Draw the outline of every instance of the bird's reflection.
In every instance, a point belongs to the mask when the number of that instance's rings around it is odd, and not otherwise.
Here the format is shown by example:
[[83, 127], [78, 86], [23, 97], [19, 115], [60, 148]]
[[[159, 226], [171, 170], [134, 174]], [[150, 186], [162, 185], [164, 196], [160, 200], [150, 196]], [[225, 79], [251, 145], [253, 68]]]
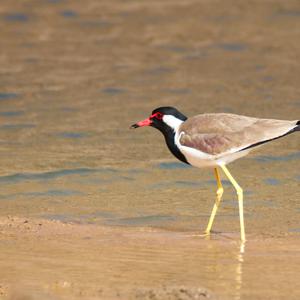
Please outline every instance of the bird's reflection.
[[[234, 242], [234, 248], [230, 248], [230, 262], [231, 260], [230, 268], [226, 267], [225, 269], [219, 268], [222, 264], [223, 260], [227, 258], [223, 251], [220, 256], [218, 251], [214, 243], [208, 243], [208, 252], [212, 253], [211, 261], [209, 260], [208, 272], [213, 272], [215, 277], [222, 278], [225, 276], [230, 278], [230, 290], [227, 291], [231, 294], [231, 299], [238, 300], [242, 299], [243, 272], [243, 266], [246, 248], [246, 241]], [[193, 234], [188, 236], [196, 237], [200, 237], [208, 241], [214, 241], [215, 239], [211, 235], [203, 234], [201, 235], [197, 234]], [[224, 237], [232, 241], [231, 237], [222, 236]], [[222, 273], [226, 271], [226, 275]], [[213, 250], [216, 250], [215, 254]]]
[[246, 242], [242, 241], [239, 244], [238, 249], [236, 257], [236, 264], [237, 262], [235, 273], [235, 295], [234, 299], [236, 300], [240, 300], [241, 298], [242, 283], [243, 267]]

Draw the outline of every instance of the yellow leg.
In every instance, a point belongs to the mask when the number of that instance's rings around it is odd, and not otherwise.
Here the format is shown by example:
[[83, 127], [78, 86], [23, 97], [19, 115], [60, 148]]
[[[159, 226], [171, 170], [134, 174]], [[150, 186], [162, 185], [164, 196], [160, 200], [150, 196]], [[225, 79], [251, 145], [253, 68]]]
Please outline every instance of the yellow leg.
[[207, 227], [205, 231], [206, 234], [210, 234], [210, 233], [217, 210], [219, 206], [223, 193], [223, 187], [220, 178], [219, 172], [217, 168], [214, 169], [217, 183], [217, 189], [216, 196], [216, 200], [214, 205], [212, 211]]
[[225, 165], [221, 165], [221, 167], [224, 172], [236, 190], [238, 196], [239, 208], [240, 223], [241, 239], [244, 243], [245, 239], [246, 241], [245, 236], [244, 217], [243, 210], [243, 190], [232, 176], [229, 171]]

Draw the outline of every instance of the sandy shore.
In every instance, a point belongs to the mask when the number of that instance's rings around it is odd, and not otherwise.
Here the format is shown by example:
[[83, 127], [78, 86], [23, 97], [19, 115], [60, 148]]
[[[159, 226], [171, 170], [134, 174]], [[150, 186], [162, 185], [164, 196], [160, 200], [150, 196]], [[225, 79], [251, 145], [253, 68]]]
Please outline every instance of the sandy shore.
[[[1, 257], [1, 287], [0, 292], [3, 299], [35, 299], [153, 299], [213, 299], [212, 294], [205, 288], [199, 286], [171, 285], [159, 284], [161, 274], [157, 274], [147, 271], [151, 262], [157, 264], [156, 258], [151, 255], [157, 254], [164, 257], [170, 246], [174, 247], [183, 241], [186, 246], [186, 241], [195, 246], [199, 242], [180, 233], [171, 233], [144, 228], [134, 229], [114, 228], [89, 225], [66, 224], [61, 222], [27, 219], [15, 217], [8, 217], [0, 219]], [[146, 264], [145, 268], [137, 267], [141, 264]], [[155, 280], [154, 284], [147, 280]], [[171, 262], [175, 258], [170, 258]]]
[[[289, 292], [289, 299], [298, 299], [300, 288], [296, 275], [300, 270], [299, 237], [291, 235], [282, 237], [251, 236], [243, 249], [239, 243], [238, 237], [230, 234], [216, 234], [209, 240], [193, 233], [173, 232], [147, 228], [104, 227], [93, 225], [68, 224], [60, 222], [12, 217], [7, 217], [0, 220], [0, 246], [1, 274], [0, 289], [1, 299], [184, 299], [263, 299], [267, 296], [273, 299], [280, 299]], [[278, 269], [282, 272], [273, 272]], [[294, 289], [289, 290], [288, 285]]]

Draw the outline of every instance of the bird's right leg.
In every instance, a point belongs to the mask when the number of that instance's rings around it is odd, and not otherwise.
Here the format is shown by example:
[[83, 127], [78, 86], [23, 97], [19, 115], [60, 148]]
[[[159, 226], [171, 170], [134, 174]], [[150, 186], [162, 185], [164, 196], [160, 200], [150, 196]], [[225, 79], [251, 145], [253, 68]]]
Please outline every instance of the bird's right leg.
[[214, 169], [217, 183], [217, 187], [216, 198], [214, 206], [212, 210], [212, 212], [206, 229], [205, 232], [207, 235], [210, 234], [211, 230], [217, 210], [221, 201], [221, 200], [223, 193], [224, 190], [222, 185], [219, 172], [217, 168]]
[[239, 207], [240, 225], [241, 237], [241, 241], [244, 242], [246, 241], [245, 234], [244, 218], [243, 205], [243, 190], [239, 185], [237, 182], [230, 173], [226, 166], [225, 165], [221, 165], [221, 167], [223, 171], [232, 184], [236, 190], [238, 197]]

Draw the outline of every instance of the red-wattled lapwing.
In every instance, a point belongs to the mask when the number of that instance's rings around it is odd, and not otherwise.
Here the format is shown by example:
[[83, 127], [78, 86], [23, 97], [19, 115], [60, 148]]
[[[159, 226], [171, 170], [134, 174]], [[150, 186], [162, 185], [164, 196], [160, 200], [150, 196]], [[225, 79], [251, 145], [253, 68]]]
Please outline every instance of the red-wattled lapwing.
[[223, 193], [223, 189], [218, 169], [219, 166], [228, 178], [236, 190], [238, 197], [240, 221], [241, 240], [245, 242], [245, 235], [243, 211], [243, 190], [227, 169], [226, 165], [231, 162], [246, 155], [254, 148], [268, 142], [300, 130], [300, 120], [292, 121], [269, 119], [261, 119], [227, 113], [203, 114], [188, 118], [176, 109], [172, 107], [161, 107], [154, 110], [150, 117], [131, 126], [131, 128], [150, 126], [157, 128], [164, 135], [167, 146], [176, 158], [185, 163], [199, 168], [206, 167], [213, 167], [217, 183], [216, 199], [205, 233], [210, 234], [214, 219]]

